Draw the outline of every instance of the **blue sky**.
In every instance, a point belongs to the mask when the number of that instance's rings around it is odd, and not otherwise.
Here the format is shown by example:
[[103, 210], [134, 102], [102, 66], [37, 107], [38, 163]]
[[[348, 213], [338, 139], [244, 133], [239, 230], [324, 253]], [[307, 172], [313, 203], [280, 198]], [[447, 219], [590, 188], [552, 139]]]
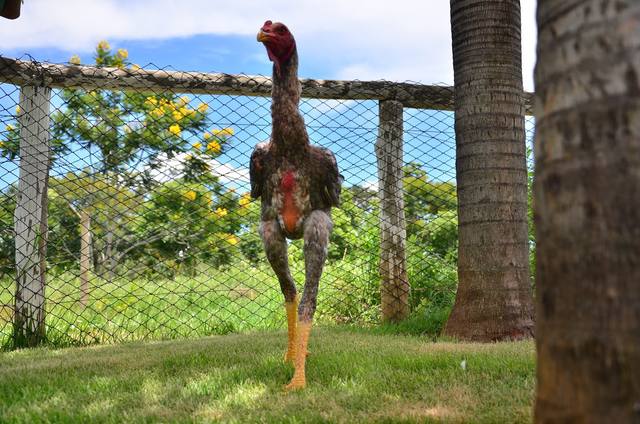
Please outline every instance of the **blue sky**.
[[[258, 74], [268, 74], [270, 69], [263, 47], [255, 41], [255, 35], [263, 22], [268, 19], [286, 22], [296, 37], [301, 58], [301, 76], [319, 78], [410, 80], [428, 83], [452, 83], [452, 74], [448, 0], [326, 0], [322, 1], [298, 0], [242, 1], [194, 0], [26, 0], [21, 18], [15, 21], [3, 20], [0, 24], [0, 53], [7, 56], [20, 56], [27, 52], [39, 60], [66, 61], [73, 54], [78, 54], [87, 62], [96, 43], [105, 38], [113, 45], [128, 48], [134, 61], [144, 64], [151, 63], [187, 70]], [[535, 58], [535, 27], [534, 14], [535, 0], [521, 0], [522, 7], [523, 69], [525, 88], [532, 90], [532, 71]]]
[[[0, 54], [10, 57], [33, 56], [36, 60], [64, 63], [74, 54], [80, 55], [83, 63], [92, 63], [92, 51], [99, 40], [108, 40], [113, 48], [127, 48], [131, 61], [143, 66], [168, 67], [178, 70], [270, 75], [271, 68], [263, 46], [256, 42], [255, 35], [265, 19], [286, 22], [296, 37], [300, 59], [300, 76], [321, 79], [377, 79], [453, 84], [448, 0], [351, 0], [299, 1], [281, 0], [236, 2], [196, 0], [26, 0], [20, 20], [0, 22]], [[302, 105], [313, 142], [332, 148], [336, 153], [349, 183], [375, 185], [375, 159], [373, 149], [377, 108], [374, 102], [336, 102], [308, 101]], [[431, 111], [409, 111], [406, 115], [406, 138], [405, 161], [416, 160], [423, 162], [433, 178], [444, 180], [453, 179], [452, 115]], [[256, 125], [236, 126], [235, 147], [219, 160], [241, 170], [253, 145], [268, 137], [268, 127]], [[534, 0], [522, 0], [523, 40], [523, 78], [526, 89], [532, 90], [532, 73], [535, 56]], [[213, 124], [220, 127], [237, 124], [244, 117], [220, 102]], [[260, 103], [258, 109], [268, 124], [268, 103]], [[326, 128], [337, 124], [353, 129], [330, 132]], [[15, 168], [5, 163], [0, 170], [15, 172]], [[12, 100], [0, 102], [4, 106], [18, 100], [13, 92]]]

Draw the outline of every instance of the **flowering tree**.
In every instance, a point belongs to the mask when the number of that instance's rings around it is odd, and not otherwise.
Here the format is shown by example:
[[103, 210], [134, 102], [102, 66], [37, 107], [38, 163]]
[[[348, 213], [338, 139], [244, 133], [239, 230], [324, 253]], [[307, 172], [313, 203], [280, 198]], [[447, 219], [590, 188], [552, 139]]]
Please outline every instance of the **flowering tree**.
[[[80, 234], [87, 234], [85, 243], [93, 244], [98, 251], [97, 262], [109, 275], [113, 275], [121, 251], [126, 250], [132, 241], [128, 236], [130, 224], [134, 219], [134, 211], [126, 206], [132, 202], [138, 204], [133, 198], [140, 195], [140, 183], [151, 183], [143, 175], [124, 172], [132, 167], [139, 168], [154, 161], [161, 152], [170, 155], [190, 149], [184, 134], [196, 135], [205, 130], [207, 123], [207, 104], [202, 104], [195, 108], [189, 106], [189, 97], [179, 97], [173, 93], [154, 93], [120, 92], [98, 90], [66, 89], [60, 93], [66, 106], [52, 116], [53, 123], [52, 136], [55, 144], [71, 150], [75, 146], [91, 153], [94, 160], [90, 170], [84, 170], [83, 182], [76, 182], [76, 189], [66, 191], [70, 207], [76, 211], [80, 219]], [[102, 40], [97, 46], [94, 57], [96, 66], [125, 67], [135, 70], [137, 66], [129, 64], [127, 50], [119, 49], [114, 52], [108, 42]], [[96, 177], [99, 173], [100, 183], [105, 182], [109, 189], [96, 189]], [[77, 55], [69, 61], [76, 66], [82, 62]], [[91, 237], [95, 233], [101, 235], [100, 239], [92, 242]], [[81, 251], [89, 255], [90, 249], [81, 247]], [[81, 259], [81, 264], [94, 262]], [[81, 276], [86, 271], [81, 268]]]
[[167, 182], [153, 191], [148, 201], [144, 203], [140, 219], [136, 228], [140, 241], [159, 235], [152, 243], [146, 244], [131, 254], [130, 259], [136, 263], [142, 263], [145, 271], [158, 272], [171, 276], [178, 272], [193, 274], [198, 263], [206, 263], [211, 266], [220, 266], [230, 263], [238, 249], [239, 239], [236, 234], [242, 227], [242, 211], [248, 205], [246, 196], [239, 197], [233, 189], [228, 190], [216, 180], [206, 182], [200, 181], [187, 181], [183, 179]]
[[[163, 159], [183, 158], [184, 171], [181, 178], [188, 182], [201, 184], [200, 190], [221, 190], [209, 166], [210, 160], [222, 154], [225, 142], [234, 134], [232, 129], [209, 129], [207, 103], [192, 104], [191, 97], [168, 92], [159, 93], [119, 92], [102, 90], [64, 89], [58, 93], [64, 104], [52, 116], [52, 132], [53, 160], [58, 169], [70, 170], [64, 177], [52, 178], [51, 189], [59, 199], [64, 199], [76, 218], [80, 245], [79, 249], [81, 285], [87, 287], [91, 267], [108, 276], [113, 274], [118, 263], [141, 247], [170, 237], [162, 228], [147, 228], [142, 234], [139, 230], [139, 214], [149, 208], [145, 203], [150, 198], [157, 198], [163, 190], [180, 190], [178, 184], [164, 183], [153, 179], [153, 171], [162, 166]], [[94, 59], [95, 66], [125, 68], [135, 71], [139, 67], [130, 63], [127, 50], [121, 49], [113, 50], [107, 41], [102, 41], [96, 47]], [[0, 156], [13, 160], [19, 153], [19, 132], [17, 123], [8, 126], [0, 146]], [[79, 65], [83, 62], [77, 55], [70, 59], [71, 65]], [[192, 145], [193, 137], [200, 141]]]

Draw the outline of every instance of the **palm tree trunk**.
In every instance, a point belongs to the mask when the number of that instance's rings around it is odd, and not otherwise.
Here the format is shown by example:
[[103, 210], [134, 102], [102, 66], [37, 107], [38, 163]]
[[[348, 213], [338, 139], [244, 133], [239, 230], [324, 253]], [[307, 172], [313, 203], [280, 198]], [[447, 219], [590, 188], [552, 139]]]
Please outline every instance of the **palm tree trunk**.
[[627, 423], [640, 421], [640, 125], [640, 66], [638, 44], [640, 37], [640, 4], [635, 0], [608, 2], [580, 0], [540, 0], [538, 8], [538, 61], [536, 69], [537, 127], [535, 146], [536, 164], [535, 194], [537, 239], [536, 300], [538, 323], [537, 353], [538, 360], [535, 422]]
[[459, 230], [458, 287], [455, 304], [445, 329], [447, 335], [467, 340], [488, 341], [531, 337], [533, 333], [533, 311], [528, 256], [527, 207], [527, 182], [524, 123], [524, 103], [521, 68], [520, 5], [518, 0], [451, 0], [451, 16], [455, 86], [455, 129], [456, 133]]

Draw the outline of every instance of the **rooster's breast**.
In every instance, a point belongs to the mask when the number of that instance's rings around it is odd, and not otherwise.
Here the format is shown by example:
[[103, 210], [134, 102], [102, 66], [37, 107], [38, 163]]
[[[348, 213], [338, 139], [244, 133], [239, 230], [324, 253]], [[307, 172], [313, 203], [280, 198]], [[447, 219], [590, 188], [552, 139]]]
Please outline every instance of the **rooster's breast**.
[[310, 205], [308, 191], [308, 179], [303, 173], [298, 170], [292, 169], [281, 170], [274, 175], [273, 182], [272, 204], [277, 213], [277, 217], [280, 224], [286, 235], [291, 238], [301, 237], [304, 218], [308, 213], [310, 209]]

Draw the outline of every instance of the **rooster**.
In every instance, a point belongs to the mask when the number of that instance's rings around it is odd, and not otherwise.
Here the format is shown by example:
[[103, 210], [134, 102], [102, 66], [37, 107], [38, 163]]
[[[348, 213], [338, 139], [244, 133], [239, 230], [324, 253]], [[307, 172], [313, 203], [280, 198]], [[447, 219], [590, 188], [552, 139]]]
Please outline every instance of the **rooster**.
[[[327, 255], [327, 247], [332, 229], [331, 208], [338, 205], [342, 181], [334, 155], [327, 149], [310, 145], [304, 121], [298, 109], [301, 89], [297, 74], [298, 58], [294, 37], [284, 24], [266, 21], [257, 35], [257, 40], [265, 45], [269, 59], [273, 62], [272, 97], [272, 133], [269, 141], [256, 145], [250, 159], [251, 198], [261, 198], [261, 215], [260, 232], [267, 258], [278, 279], [285, 300], [288, 328], [288, 344], [284, 362], [292, 362], [295, 369], [291, 382], [284, 388], [288, 391], [305, 388], [305, 362], [309, 337], [316, 306], [319, 282]], [[295, 283], [289, 270], [286, 239], [297, 239], [304, 238], [305, 282], [302, 298], [298, 297]]]

